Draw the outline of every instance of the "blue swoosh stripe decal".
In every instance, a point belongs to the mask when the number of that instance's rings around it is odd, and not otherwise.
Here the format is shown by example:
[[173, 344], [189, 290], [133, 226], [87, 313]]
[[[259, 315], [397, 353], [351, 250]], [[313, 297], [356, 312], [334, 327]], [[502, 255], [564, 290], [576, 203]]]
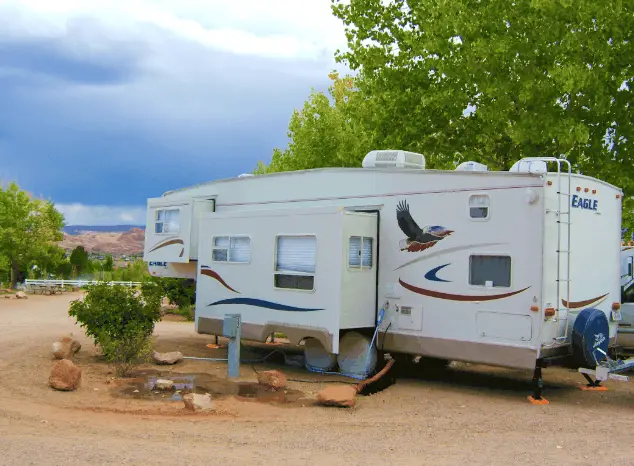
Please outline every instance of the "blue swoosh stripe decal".
[[428, 271], [424, 276], [427, 280], [439, 282], [450, 282], [449, 280], [445, 280], [440, 278], [436, 275], [439, 270], [451, 264], [449, 263], [442, 265], [434, 268]]
[[241, 304], [283, 311], [319, 311], [324, 309], [314, 308], [305, 308], [290, 306], [274, 302], [251, 298], [232, 298], [218, 301], [207, 305], [212, 306], [224, 304]]

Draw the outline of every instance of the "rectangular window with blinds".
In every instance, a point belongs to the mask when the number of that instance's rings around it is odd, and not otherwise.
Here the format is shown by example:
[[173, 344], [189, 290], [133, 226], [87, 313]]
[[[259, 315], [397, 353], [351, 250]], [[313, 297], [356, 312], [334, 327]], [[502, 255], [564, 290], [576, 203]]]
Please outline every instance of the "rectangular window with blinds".
[[479, 255], [470, 255], [470, 264], [469, 284], [477, 286], [498, 287], [511, 287], [511, 256]]
[[313, 291], [315, 287], [316, 255], [316, 249], [317, 245], [316, 236], [312, 235], [304, 236], [277, 236], [276, 241], [275, 263], [274, 278], [274, 284], [275, 288], [302, 290]]
[[348, 261], [348, 267], [351, 269], [371, 269], [373, 265], [373, 238], [367, 237], [354, 236], [349, 238]]
[[220, 236], [213, 238], [212, 260], [216, 262], [246, 263], [250, 262], [251, 255], [250, 242], [250, 238], [246, 236]]

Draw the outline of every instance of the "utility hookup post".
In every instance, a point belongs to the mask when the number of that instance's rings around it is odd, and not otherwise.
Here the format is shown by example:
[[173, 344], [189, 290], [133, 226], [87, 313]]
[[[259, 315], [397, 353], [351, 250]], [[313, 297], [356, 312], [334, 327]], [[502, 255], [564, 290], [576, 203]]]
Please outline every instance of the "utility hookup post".
[[240, 351], [241, 329], [241, 314], [226, 314], [223, 321], [223, 336], [228, 338], [228, 378], [238, 378], [240, 370]]

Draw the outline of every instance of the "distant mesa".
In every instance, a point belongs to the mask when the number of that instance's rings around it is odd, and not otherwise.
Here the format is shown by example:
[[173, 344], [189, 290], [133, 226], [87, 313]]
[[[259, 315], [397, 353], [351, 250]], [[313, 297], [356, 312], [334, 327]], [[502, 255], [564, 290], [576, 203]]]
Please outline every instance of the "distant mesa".
[[76, 235], [89, 232], [121, 233], [129, 231], [133, 229], [140, 229], [144, 231], [145, 227], [140, 225], [99, 225], [95, 226], [77, 225], [70, 225], [64, 227], [64, 232], [70, 235]]
[[97, 226], [79, 225], [72, 225], [64, 227], [64, 239], [58, 245], [69, 252], [79, 246], [83, 246], [89, 253], [104, 254], [110, 254], [114, 256], [131, 255], [139, 255], [143, 253], [144, 245], [145, 230], [144, 226], [128, 225]]

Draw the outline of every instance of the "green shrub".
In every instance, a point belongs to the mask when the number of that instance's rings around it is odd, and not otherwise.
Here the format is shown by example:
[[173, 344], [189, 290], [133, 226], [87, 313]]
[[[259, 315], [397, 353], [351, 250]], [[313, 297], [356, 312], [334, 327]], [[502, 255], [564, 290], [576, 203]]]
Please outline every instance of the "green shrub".
[[180, 307], [172, 312], [173, 313], [184, 317], [189, 321], [194, 321], [195, 317], [195, 310], [194, 306], [187, 304], [185, 305]]
[[80, 326], [84, 328], [86, 335], [92, 338], [95, 344], [99, 346], [107, 360], [114, 365], [118, 376], [126, 376], [135, 365], [146, 360], [151, 350], [151, 338], [156, 322], [160, 320], [160, 311], [161, 289], [154, 283], [145, 280], [141, 287], [140, 294], [133, 288], [105, 283], [89, 285], [83, 301], [73, 301], [70, 306], [69, 315], [76, 318]]
[[166, 277], [157, 279], [162, 287], [164, 294], [168, 299], [170, 303], [182, 307], [190, 306], [195, 304], [195, 280]]

